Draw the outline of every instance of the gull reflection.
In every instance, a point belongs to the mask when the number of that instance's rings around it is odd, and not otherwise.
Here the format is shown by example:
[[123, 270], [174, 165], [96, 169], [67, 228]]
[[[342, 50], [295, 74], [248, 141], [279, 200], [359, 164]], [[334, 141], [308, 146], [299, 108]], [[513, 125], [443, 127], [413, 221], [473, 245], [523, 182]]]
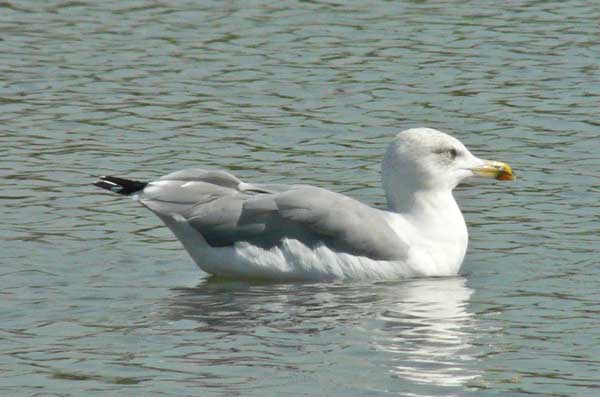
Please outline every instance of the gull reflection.
[[380, 319], [383, 323], [373, 342], [378, 350], [392, 354], [390, 371], [397, 377], [415, 382], [443, 386], [460, 386], [480, 376], [479, 370], [474, 369], [474, 348], [471, 343], [473, 338], [472, 330], [475, 326], [474, 315], [467, 310], [467, 303], [474, 290], [467, 287], [465, 278], [454, 278], [413, 280], [386, 290], [387, 293], [395, 293], [394, 302], [385, 310], [380, 312]]
[[[424, 279], [393, 282], [294, 284], [249, 283], [209, 279], [203, 280], [197, 287], [174, 289], [173, 294], [165, 303], [165, 315], [173, 323], [170, 333], [183, 332], [188, 338], [190, 329], [197, 333], [197, 338], [207, 338], [211, 343], [195, 343], [192, 348], [194, 357], [214, 357], [233, 363], [241, 363], [237, 352], [253, 352], [245, 358], [254, 365], [258, 365], [255, 359], [266, 365], [283, 365], [287, 368], [311, 374], [326, 361], [331, 371], [343, 371], [348, 365], [367, 376], [374, 385], [385, 384], [391, 376], [403, 385], [410, 383], [424, 386], [459, 387], [479, 377], [482, 372], [477, 367], [477, 347], [473, 345], [478, 327], [474, 314], [469, 311], [468, 303], [473, 291], [467, 287], [464, 277]], [[313, 362], [307, 366], [299, 364]]]

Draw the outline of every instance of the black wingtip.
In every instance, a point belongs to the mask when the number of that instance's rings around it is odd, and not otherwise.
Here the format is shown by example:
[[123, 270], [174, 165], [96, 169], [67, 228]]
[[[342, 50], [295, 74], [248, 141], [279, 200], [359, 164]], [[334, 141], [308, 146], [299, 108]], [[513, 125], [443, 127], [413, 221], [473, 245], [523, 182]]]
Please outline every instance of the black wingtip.
[[95, 186], [120, 194], [125, 195], [129, 195], [144, 189], [147, 184], [146, 182], [137, 181], [111, 176], [100, 176], [98, 181], [94, 183]]

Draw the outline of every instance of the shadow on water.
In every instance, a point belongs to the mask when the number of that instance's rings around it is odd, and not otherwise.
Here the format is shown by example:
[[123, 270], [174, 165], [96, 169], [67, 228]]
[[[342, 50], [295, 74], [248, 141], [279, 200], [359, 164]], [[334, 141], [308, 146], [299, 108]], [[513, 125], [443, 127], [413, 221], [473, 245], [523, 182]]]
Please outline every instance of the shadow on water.
[[430, 386], [459, 387], [479, 377], [481, 372], [476, 368], [475, 350], [471, 344], [477, 327], [473, 312], [469, 311], [468, 302], [473, 292], [462, 277], [421, 279], [396, 282], [296, 284], [251, 283], [207, 278], [196, 287], [175, 289], [168, 303], [167, 317], [172, 321], [194, 321], [197, 331], [214, 333], [218, 335], [254, 337], [252, 342], [260, 346], [252, 349], [290, 348], [290, 339], [296, 338], [302, 349], [310, 349], [310, 344], [327, 348], [345, 345], [347, 350], [337, 354], [363, 356], [369, 364], [369, 371], [379, 372], [385, 367], [386, 377]]

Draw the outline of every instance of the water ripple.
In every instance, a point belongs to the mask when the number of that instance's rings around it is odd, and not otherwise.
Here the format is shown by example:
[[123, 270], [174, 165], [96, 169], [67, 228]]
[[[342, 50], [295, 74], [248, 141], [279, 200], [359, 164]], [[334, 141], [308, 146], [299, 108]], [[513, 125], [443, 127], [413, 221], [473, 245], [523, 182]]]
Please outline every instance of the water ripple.
[[[0, 87], [0, 175], [5, 185], [0, 197], [3, 223], [0, 247], [2, 253], [0, 394], [13, 396], [54, 395], [309, 395], [356, 396], [392, 394], [416, 396], [597, 395], [599, 270], [595, 254], [600, 243], [598, 104], [600, 93], [597, 29], [600, 9], [591, 2], [524, 1], [507, 7], [492, 3], [387, 2], [289, 1], [280, 2], [104, 1], [0, 1], [1, 40]], [[471, 181], [456, 192], [470, 228], [470, 246], [460, 278], [373, 284], [240, 284], [205, 280], [166, 229], [135, 203], [98, 193], [90, 184], [97, 174], [117, 174], [145, 180], [186, 167], [226, 168], [254, 182], [314, 183], [383, 207], [378, 163], [391, 136], [400, 129], [425, 124], [454, 134], [482, 157], [508, 161], [518, 174], [517, 182], [507, 185]]]

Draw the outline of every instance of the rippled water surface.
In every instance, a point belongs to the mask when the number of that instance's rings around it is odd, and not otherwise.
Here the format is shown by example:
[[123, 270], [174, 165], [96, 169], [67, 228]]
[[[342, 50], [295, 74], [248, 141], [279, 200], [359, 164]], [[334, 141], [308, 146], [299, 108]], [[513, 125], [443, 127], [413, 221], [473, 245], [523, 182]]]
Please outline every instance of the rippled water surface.
[[[5, 396], [380, 396], [597, 396], [600, 389], [600, 270], [598, 254], [600, 239], [600, 46], [598, 36], [600, 5], [586, 1], [445, 2], [193, 1], [18, 1], [0, 1], [0, 174], [2, 179], [0, 254], [0, 395]], [[396, 131], [422, 124], [450, 132], [482, 157], [509, 161], [520, 177], [515, 183], [503, 184], [472, 180], [456, 192], [470, 228], [470, 247], [460, 276], [454, 278], [329, 284], [257, 284], [215, 280], [201, 273], [159, 220], [132, 201], [101, 192], [91, 185], [96, 175], [117, 174], [147, 180], [184, 167], [226, 168], [251, 181], [318, 184], [376, 205], [384, 205], [378, 165], [384, 149]]]

